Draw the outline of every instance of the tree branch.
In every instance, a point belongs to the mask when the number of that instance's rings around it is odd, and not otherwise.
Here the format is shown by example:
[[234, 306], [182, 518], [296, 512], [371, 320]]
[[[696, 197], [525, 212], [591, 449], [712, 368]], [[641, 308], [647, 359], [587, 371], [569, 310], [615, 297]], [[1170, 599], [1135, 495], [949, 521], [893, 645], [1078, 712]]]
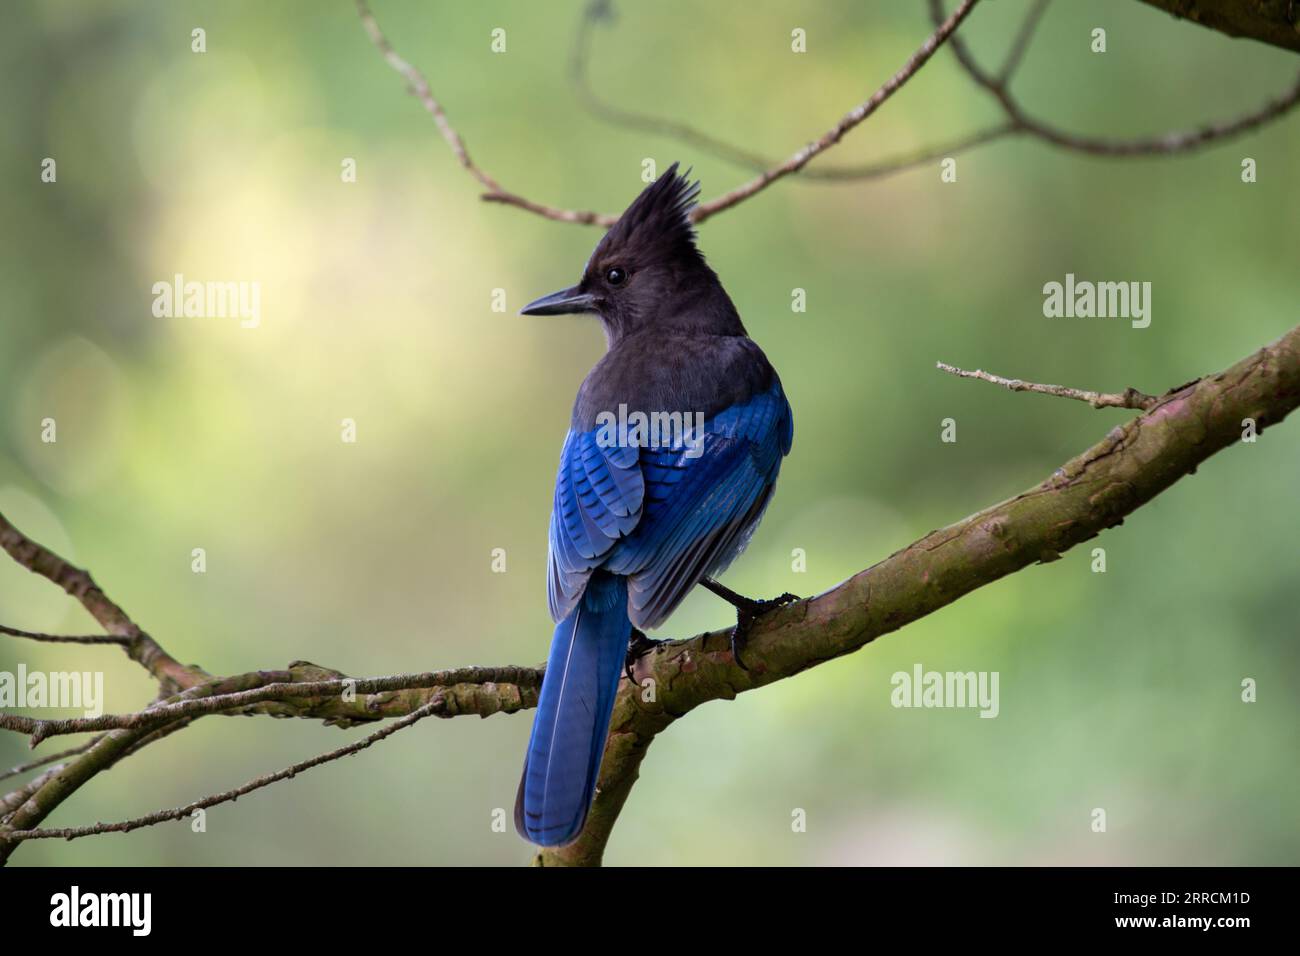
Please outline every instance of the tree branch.
[[869, 98], [849, 112], [822, 137], [799, 150], [784, 162], [767, 170], [755, 178], [723, 195], [695, 207], [692, 213], [693, 222], [699, 223], [751, 197], [785, 176], [797, 172], [817, 156], [836, 144], [849, 132], [871, 115], [912, 77], [954, 33], [974, 7], [977, 0], [963, 0], [951, 15], [937, 23], [935, 31], [896, 73]]
[[409, 89], [433, 118], [443, 138], [448, 144], [457, 160], [487, 191], [481, 195], [482, 200], [512, 205], [553, 220], [610, 227], [617, 218], [590, 211], [575, 211], [539, 204], [506, 190], [490, 175], [471, 159], [462, 137], [451, 124], [438, 100], [433, 96], [429, 84], [421, 72], [396, 53], [371, 12], [365, 0], [355, 0], [358, 13], [369, 36], [388, 64], [406, 79]]
[[[950, 157], [1011, 136], [1028, 135], [1060, 148], [1091, 155], [1116, 158], [1189, 152], [1246, 133], [1283, 116], [1300, 102], [1300, 75], [1290, 88], [1248, 114], [1194, 129], [1129, 140], [1083, 136], [1059, 129], [1030, 115], [1009, 92], [1010, 79], [1021, 62], [1047, 6], [1047, 0], [1036, 0], [1028, 11], [996, 76], [982, 69], [962, 41], [952, 35], [978, 0], [963, 0], [951, 15], [944, 16], [942, 0], [929, 0], [935, 31], [901, 69], [866, 101], [853, 109], [824, 135], [775, 165], [756, 153], [681, 122], [623, 109], [606, 103], [596, 95], [587, 78], [588, 47], [593, 23], [610, 16], [610, 0], [592, 0], [581, 17], [570, 68], [582, 104], [605, 122], [672, 138], [759, 173], [752, 180], [694, 208], [692, 218], [697, 224], [752, 197], [784, 177], [798, 173], [805, 181], [838, 183], [881, 178]], [[956, 139], [900, 156], [851, 167], [810, 167], [811, 162], [878, 109], [949, 39], [958, 60], [972, 79], [996, 98], [1007, 120]], [[373, 43], [390, 66], [399, 73], [433, 119], [458, 162], [485, 188], [481, 200], [514, 206], [552, 220], [610, 227], [618, 216], [586, 210], [572, 210], [539, 203], [508, 190], [471, 159], [461, 134], [453, 127], [423, 74], [395, 51], [364, 0], [355, 0], [360, 18]], [[1193, 8], [1194, 0], [1172, 0]], [[1222, 0], [1224, 7], [1241, 5]]]
[[[799, 171], [800, 181], [832, 184], [881, 178], [956, 156], [992, 142], [1018, 135], [1031, 136], [1057, 147], [1099, 157], [1122, 158], [1187, 152], [1230, 139], [1280, 118], [1300, 102], [1300, 77], [1291, 87], [1256, 110], [1233, 119], [1195, 129], [1130, 140], [1116, 140], [1082, 136], [1063, 131], [1029, 115], [1007, 90], [1012, 76], [1021, 63], [1049, 1], [1036, 0], [1026, 14], [996, 76], [983, 71], [961, 39], [954, 37], [950, 43], [963, 67], [977, 84], [995, 96], [1007, 117], [1005, 122], [957, 139], [900, 156], [856, 166], [809, 166]], [[597, 118], [612, 125], [667, 137], [745, 168], [764, 170], [772, 163], [753, 152], [684, 123], [618, 107], [601, 99], [590, 83], [587, 68], [594, 23], [612, 18], [611, 0], [592, 0], [580, 21], [575, 40], [571, 71], [580, 102]], [[931, 16], [936, 25], [944, 21], [941, 3], [931, 0]]]
[[28, 631], [0, 625], [0, 635], [4, 635], [34, 640], [40, 642], [86, 644], [112, 644], [129, 648], [131, 643], [129, 638], [112, 635], [55, 635]]
[[168, 654], [102, 591], [87, 572], [72, 565], [45, 547], [34, 542], [21, 533], [0, 513], [0, 547], [19, 564], [51, 581], [79, 600], [82, 605], [109, 634], [120, 639], [129, 657], [143, 666], [168, 690], [181, 689], [195, 686], [209, 679], [209, 675], [198, 669], [182, 665]]
[[[33, 746], [52, 736], [102, 730], [148, 727], [169, 723], [179, 718], [220, 713], [246, 715], [259, 712], [253, 705], [268, 701], [293, 704], [293, 717], [328, 717], [334, 724], [346, 719], [352, 722], [378, 719], [392, 714], [385, 712], [385, 704], [394, 698], [371, 697], [341, 711], [338, 705], [347, 703], [342, 694], [377, 695], [385, 691], [437, 689], [448, 717], [469, 711], [481, 716], [520, 709], [526, 697], [540, 687], [541, 670], [512, 666], [495, 668], [471, 667], [448, 671], [363, 679], [295, 680], [295, 671], [265, 672], [222, 681], [223, 686], [254, 678], [274, 681], [244, 690], [237, 690], [200, 697], [187, 697], [129, 714], [106, 714], [95, 717], [41, 720], [15, 715], [0, 714], [0, 728], [33, 735]], [[473, 704], [467, 704], [464, 688], [474, 687]], [[299, 661], [296, 666], [316, 667]]]
[[[1064, 149], [1101, 157], [1129, 157], [1145, 155], [1167, 155], [1192, 151], [1213, 143], [1226, 140], [1257, 128], [1285, 115], [1300, 102], [1300, 75], [1282, 94], [1269, 100], [1257, 110], [1232, 119], [1208, 124], [1192, 130], [1173, 131], [1152, 137], [1123, 140], [1084, 136], [1061, 130], [1030, 115], [1011, 94], [1005, 80], [985, 71], [960, 37], [954, 37], [949, 45], [958, 62], [974, 82], [995, 97], [1013, 129]], [[939, 24], [943, 18], [943, 0], [928, 0], [932, 21]]]
[[1247, 38], [1300, 53], [1300, 5], [1293, 0], [1141, 0], [1149, 5], [1170, 13], [1177, 19], [1185, 19], [1235, 38]]
[[76, 747], [39, 758], [13, 767], [6, 771], [0, 773], [0, 780], [7, 779], [58, 761], [66, 757], [73, 756], [83, 753], [96, 743], [100, 737], [96, 737]]
[[1159, 401], [1157, 397], [1145, 394], [1130, 387], [1121, 393], [1101, 393], [1048, 384], [1031, 383], [1016, 379], [1009, 379], [980, 370], [968, 371], [937, 361], [937, 368], [959, 377], [976, 379], [1002, 386], [1012, 391], [1026, 391], [1068, 398], [1085, 402], [1096, 408], [1112, 407], [1139, 410], [1149, 409]]
[[[591, 40], [596, 23], [614, 18], [611, 0], [591, 0], [580, 17], [571, 58], [571, 76], [579, 102], [596, 118], [610, 125], [672, 139], [700, 152], [708, 153], [740, 167], [761, 172], [775, 165], [775, 161], [682, 122], [620, 107], [600, 97], [589, 80], [589, 68]], [[956, 155], [1018, 131], [1005, 122], [939, 145], [927, 147], [896, 157], [859, 165], [845, 166], [807, 165], [799, 173], [800, 181], [835, 184], [881, 178], [928, 164], [945, 157]]]
[[1035, 0], [1023, 21], [998, 73], [997, 82], [1003, 86], [1007, 85], [1020, 64], [1047, 7], [1049, 0]]
[[87, 826], [51, 829], [34, 829], [28, 830], [0, 828], [0, 843], [9, 842], [15, 844], [24, 840], [58, 838], [69, 840], [87, 836], [115, 832], [125, 832], [160, 823], [189, 817], [196, 811], [236, 800], [242, 796], [280, 781], [294, 778], [297, 774], [325, 763], [355, 754], [426, 717], [439, 713], [446, 705], [446, 698], [437, 694], [433, 699], [403, 718], [357, 741], [275, 772], [261, 776], [237, 788], [194, 801], [182, 807], [158, 811], [144, 816], [114, 823], [99, 823]]
[[[786, 176], [800, 171], [816, 157], [839, 142], [845, 135], [872, 114], [919, 70], [951, 35], [979, 0], [962, 0], [954, 13], [938, 24], [934, 32], [897, 72], [869, 98], [848, 113], [819, 139], [797, 151], [785, 161], [766, 169], [754, 179], [693, 209], [692, 220], [699, 223], [755, 195]], [[615, 215], [564, 209], [535, 202], [501, 188], [497, 181], [471, 160], [462, 137], [450, 124], [440, 103], [434, 98], [423, 74], [396, 53], [364, 0], [355, 0], [360, 17], [369, 36], [388, 64], [406, 79], [408, 86], [431, 115], [458, 161], [487, 191], [480, 196], [483, 200], [511, 205], [553, 220], [610, 227], [618, 219]], [[987, 141], [1002, 132], [986, 131], [970, 138], [966, 146]], [[902, 162], [916, 165], [914, 157]]]

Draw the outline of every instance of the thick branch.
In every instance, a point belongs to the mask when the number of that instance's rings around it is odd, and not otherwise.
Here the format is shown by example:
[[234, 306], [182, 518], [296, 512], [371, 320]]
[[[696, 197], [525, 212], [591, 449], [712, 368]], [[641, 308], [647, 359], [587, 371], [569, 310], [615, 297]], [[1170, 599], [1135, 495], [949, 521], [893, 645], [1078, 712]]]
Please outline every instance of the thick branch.
[[845, 654], [949, 604], [969, 592], [1033, 564], [1054, 561], [1065, 551], [1115, 525], [1217, 452], [1241, 440], [1244, 419], [1253, 419], [1257, 430], [1278, 423], [1300, 404], [1300, 331], [1299, 327], [1228, 369], [1166, 393], [1145, 413], [1112, 430], [1101, 442], [1065, 464], [1038, 486], [927, 536], [823, 594], [771, 612], [753, 627], [744, 656], [750, 670], [739, 668], [730, 653], [730, 630], [721, 630], [657, 647], [643, 662], [637, 677], [653, 681], [655, 701], [644, 704], [641, 689], [624, 684], [618, 697], [597, 796], [584, 833], [571, 846], [539, 852], [536, 862], [542, 865], [597, 865], [650, 742], [668, 725], [700, 705], [769, 684]]
[[1247, 38], [1300, 53], [1300, 5], [1293, 0], [1141, 0], [1149, 5], [1173, 14], [1177, 19], [1186, 19], [1235, 38]]

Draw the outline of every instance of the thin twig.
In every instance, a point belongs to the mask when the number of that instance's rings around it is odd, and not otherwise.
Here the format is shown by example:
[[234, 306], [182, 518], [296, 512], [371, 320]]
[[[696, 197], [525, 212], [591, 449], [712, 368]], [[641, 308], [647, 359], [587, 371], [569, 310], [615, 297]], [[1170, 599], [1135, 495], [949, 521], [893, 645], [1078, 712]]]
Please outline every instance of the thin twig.
[[844, 136], [871, 115], [914, 76], [917, 72], [952, 35], [973, 9], [978, 0], [963, 0], [956, 10], [938, 25], [933, 33], [896, 73], [869, 98], [848, 113], [833, 127], [816, 141], [799, 150], [783, 163], [769, 169], [747, 183], [695, 208], [692, 213], [693, 222], [699, 223], [751, 197], [785, 176], [797, 172], [816, 157], [839, 142]]
[[98, 742], [101, 735], [97, 735], [79, 746], [42, 757], [26, 763], [18, 765], [0, 773], [0, 780], [7, 779], [60, 760], [66, 757], [78, 755], [88, 750]]
[[[641, 128], [674, 138], [748, 168], [763, 170], [751, 181], [694, 208], [691, 216], [697, 224], [755, 195], [779, 179], [799, 172], [807, 181], [839, 182], [880, 178], [1018, 134], [1028, 134], [1058, 147], [1097, 156], [1120, 157], [1182, 153], [1247, 132], [1282, 116], [1300, 102], [1300, 76], [1289, 89], [1249, 114], [1196, 129], [1131, 140], [1114, 140], [1083, 136], [1060, 130], [1029, 115], [1008, 92], [1010, 78], [1022, 60], [1048, 1], [1037, 0], [1026, 16], [997, 76], [985, 72], [958, 38], [951, 40], [957, 59], [976, 82], [996, 97], [1009, 121], [979, 131], [948, 144], [923, 149], [917, 153], [858, 166], [808, 169], [808, 164], [871, 114], [918, 70], [950, 36], [978, 0], [965, 0], [945, 20], [941, 0], [929, 0], [936, 30], [904, 67], [868, 100], [846, 115], [834, 128], [778, 165], [767, 166], [765, 158], [682, 123], [611, 107], [593, 95], [586, 78], [585, 46], [593, 18], [608, 10], [601, 0], [595, 0], [582, 20], [572, 68], [587, 107], [612, 123]], [[552, 220], [609, 227], [618, 217], [589, 210], [572, 210], [539, 203], [506, 189], [471, 158], [462, 136], [451, 124], [423, 74], [395, 51], [364, 0], [356, 0], [357, 10], [369, 37], [389, 65], [399, 73], [430, 115], [458, 161], [486, 190], [480, 197], [485, 201], [511, 205]]]
[[27, 631], [6, 626], [0, 624], [0, 634], [29, 639], [41, 642], [60, 643], [70, 643], [87, 645], [94, 644], [110, 644], [129, 647], [132, 639], [116, 635], [56, 635]]
[[[1254, 111], [1232, 119], [1208, 124], [1195, 129], [1168, 132], [1157, 136], [1123, 140], [1084, 136], [1061, 130], [1030, 115], [1010, 93], [1006, 81], [985, 71], [960, 37], [954, 37], [949, 45], [956, 59], [973, 81], [994, 96], [1011, 123], [1017, 130], [1064, 149], [1100, 157], [1127, 157], [1147, 155], [1168, 155], [1188, 152], [1248, 132], [1284, 115], [1300, 103], [1300, 74], [1289, 88]], [[943, 0], [928, 0], [931, 17], [935, 23], [943, 22]]]
[[1034, 392], [1086, 402], [1095, 408], [1112, 407], [1146, 411], [1159, 401], [1159, 397], [1148, 395], [1130, 387], [1121, 393], [1102, 393], [1049, 384], [1032, 383], [1017, 379], [1010, 379], [980, 370], [969, 371], [941, 362], [936, 362], [938, 369], [960, 377], [976, 379], [998, 385], [1017, 392]]
[[1026, 14], [1014, 41], [1006, 56], [996, 79], [1000, 86], [1006, 86], [1022, 61], [1040, 21], [1050, 0], [1035, 0], [1034, 4]]
[[857, 166], [825, 167], [807, 167], [798, 174], [799, 181], [807, 180], [822, 183], [835, 183], [849, 181], [863, 181], [883, 178], [930, 164], [938, 160], [969, 152], [979, 147], [1022, 132], [1015, 124], [1008, 122], [988, 127], [948, 142], [925, 147], [911, 153]]
[[[816, 157], [839, 142], [845, 135], [872, 114], [925, 64], [967, 16], [978, 0], [963, 0], [957, 10], [938, 27], [897, 73], [864, 102], [853, 109], [818, 140], [805, 146], [783, 162], [765, 169], [755, 179], [694, 208], [692, 220], [699, 223], [757, 194], [778, 180], [801, 170]], [[588, 211], [569, 210], [538, 203], [506, 190], [471, 159], [463, 139], [450, 123], [440, 103], [433, 95], [426, 79], [420, 71], [396, 53], [364, 0], [355, 0], [359, 15], [370, 38], [390, 66], [406, 79], [408, 86], [431, 115], [459, 163], [487, 190], [481, 197], [485, 201], [513, 205], [552, 220], [597, 225], [608, 227], [618, 220], [616, 216]], [[1008, 134], [1003, 126], [967, 137], [964, 149]], [[869, 178], [895, 170], [878, 168], [880, 164], [873, 164], [853, 178]], [[898, 168], [908, 168], [923, 161], [911, 156]], [[758, 159], [751, 154], [744, 158], [748, 161]]]
[[[22, 802], [8, 812], [4, 824], [15, 830], [32, 829], [65, 800], [95, 777], [147, 743], [167, 736], [171, 731], [191, 722], [191, 718], [183, 718], [174, 724], [161, 727], [120, 730], [101, 735], [85, 752], [66, 764], [58, 765], [19, 791]], [[270, 682], [261, 671], [235, 677], [208, 681], [173, 697], [169, 700], [214, 695], [231, 686], [242, 687], [261, 686]], [[20, 843], [0, 841], [0, 867], [12, 854]], [[5, 806], [10, 806], [12, 802], [7, 796]]]
[[50, 550], [27, 537], [0, 514], [0, 547], [19, 564], [53, 582], [79, 601], [83, 606], [110, 635], [125, 639], [123, 646], [130, 658], [143, 666], [167, 689], [193, 687], [211, 678], [199, 669], [186, 667], [170, 655], [132, 620], [120, 606], [110, 599], [87, 572], [71, 564]]
[[470, 173], [487, 191], [480, 197], [486, 201], [513, 205], [552, 220], [606, 226], [612, 225], [618, 218], [591, 211], [578, 211], [558, 208], [534, 202], [503, 188], [498, 181], [472, 160], [463, 139], [450, 122], [441, 104], [434, 96], [424, 75], [395, 51], [364, 0], [355, 0], [358, 13], [369, 36], [388, 64], [406, 80], [410, 90], [433, 118], [443, 138], [447, 142], [460, 165]]
[[92, 835], [114, 832], [128, 832], [151, 825], [189, 817], [196, 811], [236, 800], [240, 797], [328, 762], [357, 753], [428, 716], [435, 714], [444, 706], [443, 697], [437, 697], [421, 708], [358, 741], [275, 772], [257, 778], [235, 789], [200, 799], [182, 807], [163, 810], [144, 816], [114, 823], [100, 823], [89, 826], [54, 829], [6, 830], [0, 829], [0, 842], [20, 842], [25, 840], [61, 838], [69, 840]]
[[[610, 0], [591, 0], [581, 15], [571, 58], [571, 77], [579, 100], [594, 117], [610, 125], [672, 139], [701, 152], [709, 153], [732, 164], [758, 172], [773, 166], [776, 161], [696, 128], [687, 123], [621, 107], [602, 98], [591, 83], [589, 72], [590, 53], [595, 23], [613, 17]], [[862, 164], [843, 166], [808, 165], [797, 173], [801, 182], [833, 184], [882, 178], [929, 164], [938, 159], [956, 155], [1017, 132], [1013, 124], [1004, 123], [978, 131], [950, 142], [922, 148], [903, 155]]]
[[591, 38], [596, 22], [613, 17], [610, 0], [591, 0], [581, 13], [571, 56], [571, 77], [580, 102], [597, 119], [612, 125], [671, 138], [700, 151], [710, 153], [736, 165], [758, 172], [773, 164], [771, 160], [747, 149], [731, 144], [682, 122], [621, 108], [602, 99], [594, 90], [589, 80], [588, 67]]

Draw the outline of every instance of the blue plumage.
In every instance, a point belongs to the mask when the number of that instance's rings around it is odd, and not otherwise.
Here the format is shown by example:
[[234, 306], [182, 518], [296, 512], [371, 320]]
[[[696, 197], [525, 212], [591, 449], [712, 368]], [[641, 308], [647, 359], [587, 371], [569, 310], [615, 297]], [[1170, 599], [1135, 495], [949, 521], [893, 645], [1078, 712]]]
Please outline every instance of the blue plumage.
[[590, 580], [580, 605], [556, 626], [546, 670], [547, 677], [535, 719], [515, 813], [516, 827], [523, 836], [540, 845], [559, 845], [572, 841], [582, 829], [591, 802], [631, 630], [626, 608], [627, 594], [626, 579], [603, 574]]
[[[580, 285], [531, 304], [524, 313], [595, 312], [602, 318], [610, 348], [580, 389], [558, 468], [551, 522], [548, 601], [556, 626], [516, 806], [516, 826], [527, 839], [546, 846], [568, 843], [580, 834], [593, 796], [631, 627], [654, 628], [664, 621], [701, 579], [720, 574], [748, 542], [772, 496], [782, 459], [792, 447], [792, 413], [774, 369], [747, 335], [728, 296], [695, 247], [688, 216], [697, 188], [676, 175], [675, 165], [636, 200], [595, 249]], [[612, 443], [598, 422], [616, 409], [683, 415], [688, 423], [703, 419], [703, 435], [640, 436], [625, 444]]]

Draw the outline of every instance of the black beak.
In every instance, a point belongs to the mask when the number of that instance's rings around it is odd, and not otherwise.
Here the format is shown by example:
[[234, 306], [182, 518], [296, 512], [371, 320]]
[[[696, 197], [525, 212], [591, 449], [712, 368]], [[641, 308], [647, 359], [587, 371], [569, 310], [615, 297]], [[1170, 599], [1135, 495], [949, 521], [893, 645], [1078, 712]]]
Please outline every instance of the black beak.
[[520, 315], [560, 315], [596, 312], [593, 296], [580, 291], [578, 287], [573, 287], [540, 298], [528, 304], [520, 311]]

